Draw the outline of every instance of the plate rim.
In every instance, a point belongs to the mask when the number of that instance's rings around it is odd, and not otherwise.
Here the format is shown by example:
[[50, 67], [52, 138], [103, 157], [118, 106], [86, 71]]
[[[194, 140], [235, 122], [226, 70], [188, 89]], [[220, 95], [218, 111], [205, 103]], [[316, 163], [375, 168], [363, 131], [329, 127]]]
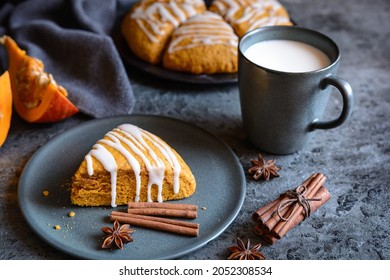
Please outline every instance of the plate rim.
[[[23, 194], [28, 190], [24, 187], [29, 172], [37, 157], [56, 142], [70, 134], [74, 131], [79, 130], [103, 121], [112, 122], [121, 119], [135, 118], [156, 119], [177, 122], [207, 134], [216, 141], [217, 141], [231, 154], [235, 164], [238, 168], [239, 172], [236, 176], [240, 176], [241, 187], [239, 193], [239, 197], [233, 211], [229, 214], [229, 218], [217, 232], [208, 236], [205, 240], [197, 245], [181, 251], [160, 257], [154, 259], [174, 259], [183, 256], [200, 249], [209, 242], [215, 239], [219, 236], [232, 224], [242, 208], [246, 194], [246, 181], [244, 172], [241, 164], [238, 158], [232, 149], [221, 139], [209, 131], [195, 124], [174, 117], [145, 114], [130, 114], [132, 115], [127, 115], [89, 120], [73, 127], [55, 136], [42, 145], [30, 158], [25, 165], [19, 179], [17, 193], [19, 208], [25, 221], [28, 225], [39, 238], [47, 244], [61, 252], [73, 257], [80, 259], [118, 259], [116, 258], [95, 258], [96, 255], [89, 252], [82, 252], [78, 253], [60, 246], [56, 244], [55, 239], [41, 232], [34, 227], [33, 219], [31, 219], [27, 207], [23, 202], [24, 201]], [[132, 260], [127, 258], [118, 258], [121, 259]]]

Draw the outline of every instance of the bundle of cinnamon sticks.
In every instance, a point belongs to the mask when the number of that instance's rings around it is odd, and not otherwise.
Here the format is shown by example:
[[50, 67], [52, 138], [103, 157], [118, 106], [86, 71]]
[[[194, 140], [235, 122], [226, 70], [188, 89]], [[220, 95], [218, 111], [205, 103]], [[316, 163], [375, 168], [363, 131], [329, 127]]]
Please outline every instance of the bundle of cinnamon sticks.
[[126, 223], [131, 225], [163, 231], [190, 236], [198, 236], [199, 232], [199, 224], [191, 222], [169, 218], [168, 217], [195, 219], [197, 216], [198, 207], [195, 205], [185, 204], [169, 203], [147, 202], [129, 202], [128, 205], [127, 212], [112, 211], [110, 216], [111, 222], [116, 220], [121, 223]]
[[252, 218], [256, 223], [255, 230], [262, 238], [265, 243], [272, 244], [285, 235], [289, 231], [296, 226], [303, 220], [329, 200], [331, 196], [327, 189], [323, 185], [326, 179], [324, 175], [320, 173], [316, 173], [312, 175], [299, 186], [282, 194], [276, 199], [270, 203], [260, 208], [255, 212], [253, 213]]

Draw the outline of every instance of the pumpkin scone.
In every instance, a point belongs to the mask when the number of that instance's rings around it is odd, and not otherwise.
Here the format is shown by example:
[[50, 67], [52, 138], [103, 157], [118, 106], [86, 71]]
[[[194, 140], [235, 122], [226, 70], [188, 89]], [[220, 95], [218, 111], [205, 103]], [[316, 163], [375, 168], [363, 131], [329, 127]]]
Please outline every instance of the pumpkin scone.
[[106, 133], [104, 137], [98, 141], [87, 154], [72, 178], [71, 199], [72, 204], [83, 206], [102, 206], [109, 205], [113, 207], [126, 204], [131, 201], [140, 202], [145, 202], [173, 200], [189, 197], [196, 191], [196, 181], [189, 167], [178, 153], [164, 141], [157, 136], [137, 126], [130, 124], [123, 124]]
[[280, 2], [276, 0], [214, 0], [210, 6], [210, 10], [219, 14], [231, 25], [238, 36], [242, 37], [245, 33], [257, 28], [264, 26], [279, 25], [293, 25], [290, 19], [288, 12]]
[[167, 49], [163, 57], [163, 66], [168, 69], [196, 74], [232, 73], [237, 72], [237, 52], [238, 38], [229, 24], [225, 22], [221, 16], [210, 11], [206, 11], [189, 19], [176, 29], [173, 33]]
[[162, 54], [171, 35], [175, 28], [190, 17], [202, 12], [206, 10], [206, 6], [203, 0], [143, 0], [134, 5], [125, 16], [122, 22], [121, 31], [129, 47], [136, 56], [153, 64], [160, 63]]

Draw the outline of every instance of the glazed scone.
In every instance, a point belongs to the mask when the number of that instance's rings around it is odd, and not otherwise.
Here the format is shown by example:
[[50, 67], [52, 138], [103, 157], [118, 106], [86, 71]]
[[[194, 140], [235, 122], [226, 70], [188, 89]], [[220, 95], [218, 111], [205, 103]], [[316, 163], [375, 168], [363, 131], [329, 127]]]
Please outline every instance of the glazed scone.
[[225, 22], [221, 16], [210, 11], [206, 11], [191, 18], [186, 21], [174, 31], [167, 49], [163, 57], [163, 66], [168, 69], [179, 71], [189, 72], [195, 74], [233, 73], [237, 71], [237, 52], [238, 38], [229, 24]]
[[72, 178], [71, 199], [72, 204], [83, 206], [102, 206], [109, 205], [113, 207], [126, 204], [131, 201], [156, 201], [160, 202], [185, 198], [191, 196], [196, 190], [196, 181], [189, 167], [177, 152], [158, 136], [131, 124], [123, 124], [105, 134], [104, 138], [99, 140], [87, 154]]
[[129, 47], [136, 56], [153, 64], [160, 63], [162, 54], [173, 31], [177, 27], [188, 18], [206, 10], [205, 4], [203, 0], [143, 0], [133, 6], [125, 16], [122, 22], [121, 29], [123, 35]]
[[287, 11], [281, 3], [276, 0], [214, 0], [210, 6], [210, 10], [219, 14], [232, 26], [236, 34], [241, 37], [246, 33], [250, 31], [263, 26], [280, 25], [293, 25]]

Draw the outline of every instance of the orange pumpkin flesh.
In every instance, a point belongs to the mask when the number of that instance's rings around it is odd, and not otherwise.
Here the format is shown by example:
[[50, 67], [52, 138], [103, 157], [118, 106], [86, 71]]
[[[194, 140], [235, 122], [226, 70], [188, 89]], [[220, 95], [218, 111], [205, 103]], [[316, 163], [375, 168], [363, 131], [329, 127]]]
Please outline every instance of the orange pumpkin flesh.
[[67, 91], [61, 86], [56, 83], [51, 74], [44, 72], [44, 66], [41, 61], [33, 57], [28, 56], [25, 51], [20, 49], [14, 40], [8, 36], [4, 36], [0, 38], [0, 43], [4, 45], [7, 51], [9, 59], [8, 71], [10, 76], [14, 107], [19, 115], [28, 122], [54, 122], [62, 120], [73, 115], [78, 112], [77, 108], [67, 97]]
[[9, 131], [11, 121], [12, 109], [12, 94], [11, 90], [10, 79], [8, 71], [7, 71], [1, 76], [0, 77], [0, 147], [2, 146], [6, 139]]

